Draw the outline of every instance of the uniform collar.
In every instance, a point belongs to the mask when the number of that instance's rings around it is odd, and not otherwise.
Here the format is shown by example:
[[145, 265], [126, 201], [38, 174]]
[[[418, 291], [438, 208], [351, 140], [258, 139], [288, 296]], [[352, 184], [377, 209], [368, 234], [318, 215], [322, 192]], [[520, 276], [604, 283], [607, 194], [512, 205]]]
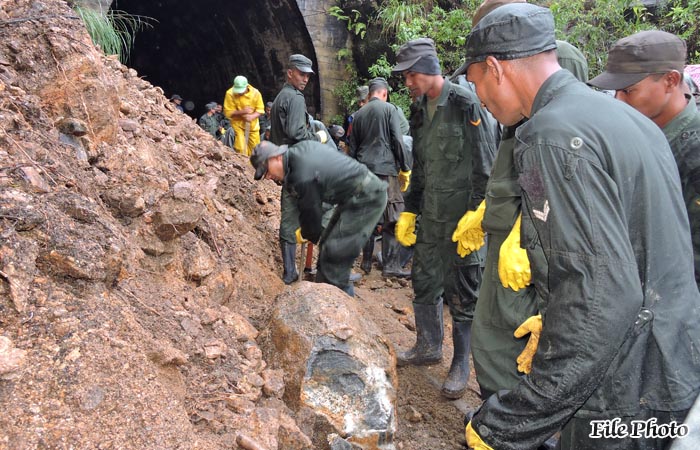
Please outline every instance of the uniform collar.
[[671, 142], [678, 137], [681, 132], [685, 131], [689, 124], [695, 117], [697, 113], [697, 108], [694, 100], [691, 96], [685, 108], [662, 129], [668, 141]]
[[554, 73], [548, 78], [547, 78], [538, 91], [533, 102], [530, 114], [530, 118], [538, 111], [547, 105], [552, 99], [558, 95], [558, 91], [563, 87], [567, 85], [579, 82], [569, 70], [561, 69]]

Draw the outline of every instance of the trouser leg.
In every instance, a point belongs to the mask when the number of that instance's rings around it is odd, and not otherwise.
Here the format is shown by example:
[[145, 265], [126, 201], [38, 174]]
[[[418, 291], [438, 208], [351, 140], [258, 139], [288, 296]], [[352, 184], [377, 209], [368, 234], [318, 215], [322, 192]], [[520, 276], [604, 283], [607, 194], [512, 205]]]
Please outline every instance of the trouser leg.
[[364, 190], [351, 198], [342, 205], [338, 205], [320, 240], [319, 264], [316, 281], [332, 284], [347, 292], [350, 284], [349, 279], [353, 262], [358, 256], [363, 245], [368, 241], [374, 227], [381, 215], [386, 203], [386, 191], [383, 183], [376, 179], [375, 183], [370, 183]]
[[298, 273], [296, 267], [296, 241], [295, 230], [299, 227], [298, 210], [295, 199], [288, 194], [287, 190], [282, 189], [281, 200], [281, 214], [279, 235], [282, 254], [283, 268], [283, 281], [287, 284], [294, 282], [298, 277]]

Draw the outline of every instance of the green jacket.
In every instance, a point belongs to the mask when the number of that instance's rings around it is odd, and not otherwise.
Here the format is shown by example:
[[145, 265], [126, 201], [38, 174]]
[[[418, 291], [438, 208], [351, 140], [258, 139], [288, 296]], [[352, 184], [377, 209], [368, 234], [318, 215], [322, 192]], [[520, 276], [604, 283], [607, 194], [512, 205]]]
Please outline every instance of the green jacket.
[[217, 132], [219, 127], [219, 123], [215, 115], [210, 116], [205, 114], [199, 118], [198, 125], [207, 132], [213, 136], [216, 137]]
[[367, 166], [374, 174], [388, 176], [397, 176], [399, 171], [407, 171], [411, 170], [404, 148], [401, 127], [400, 115], [395, 106], [374, 97], [358, 111], [354, 115], [352, 132], [349, 138], [349, 148], [348, 155]]
[[307, 118], [307, 110], [304, 96], [302, 92], [298, 90], [288, 83], [285, 83], [282, 89], [275, 99], [271, 108], [270, 119], [271, 126], [270, 141], [277, 145], [291, 145], [304, 140], [311, 140], [320, 141], [319, 137], [315, 134], [309, 126]]
[[696, 282], [700, 288], [700, 116], [694, 101], [689, 101], [685, 109], [662, 129], [669, 143], [678, 167], [681, 182], [681, 186], [689, 217], [691, 234], [693, 244]]
[[[694, 281], [688, 225], [676, 166], [666, 139], [658, 127], [632, 108], [601, 93], [593, 91], [562, 69], [546, 79], [535, 98], [530, 119], [516, 130], [514, 160], [522, 190], [522, 219], [521, 244], [530, 257], [533, 284], [542, 302], [543, 327], [532, 369], [512, 390], [489, 398], [472, 420], [472, 424], [493, 448], [535, 448], [567, 424], [572, 417], [596, 419], [634, 415], [643, 410], [680, 411], [690, 408], [700, 388], [700, 294]], [[544, 254], [544, 261], [534, 255]]]
[[484, 198], [486, 186], [496, 150], [495, 138], [492, 130], [484, 126], [486, 112], [481, 108], [479, 99], [466, 89], [445, 79], [434, 117], [429, 121], [427, 111], [427, 99], [424, 95], [418, 102], [411, 118], [411, 132], [413, 139], [413, 165], [410, 191], [405, 198], [405, 211], [420, 214], [432, 221], [442, 223], [458, 221], [467, 210], [475, 210]]
[[283, 187], [297, 203], [302, 236], [316, 243], [320, 237], [323, 229], [322, 224], [322, 217], [326, 211], [322, 204], [338, 205], [341, 210], [344, 203], [351, 198], [366, 180], [368, 175], [378, 182], [375, 176], [370, 173], [366, 167], [341, 152], [331, 150], [328, 146], [317, 142], [306, 140], [289, 147], [283, 158], [284, 174]]

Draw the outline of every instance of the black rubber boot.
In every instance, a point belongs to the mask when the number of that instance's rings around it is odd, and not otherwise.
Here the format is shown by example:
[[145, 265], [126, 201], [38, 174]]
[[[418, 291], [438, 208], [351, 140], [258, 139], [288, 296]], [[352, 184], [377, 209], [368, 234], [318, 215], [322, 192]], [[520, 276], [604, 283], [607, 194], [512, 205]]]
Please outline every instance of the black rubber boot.
[[454, 353], [451, 366], [441, 391], [444, 397], [451, 399], [457, 399], [462, 397], [466, 391], [470, 374], [469, 351], [470, 353], [471, 321], [463, 322], [453, 322], [453, 333], [452, 331]]
[[431, 305], [413, 304], [415, 317], [416, 331], [416, 343], [412, 348], [404, 352], [397, 352], [397, 366], [416, 365], [430, 365], [439, 363], [442, 358], [443, 322], [443, 312], [442, 299], [435, 305]]
[[298, 275], [296, 267], [296, 244], [280, 241], [284, 269], [283, 274], [283, 282], [288, 285], [298, 280]]
[[363, 248], [362, 253], [362, 259], [360, 267], [366, 274], [370, 274], [372, 267], [372, 260], [375, 243], [375, 236], [373, 233]]
[[402, 246], [395, 238], [393, 234], [386, 232], [382, 232], [382, 255], [383, 259], [382, 276], [387, 277], [410, 278], [411, 272], [402, 268], [400, 260], [401, 254], [400, 250]]

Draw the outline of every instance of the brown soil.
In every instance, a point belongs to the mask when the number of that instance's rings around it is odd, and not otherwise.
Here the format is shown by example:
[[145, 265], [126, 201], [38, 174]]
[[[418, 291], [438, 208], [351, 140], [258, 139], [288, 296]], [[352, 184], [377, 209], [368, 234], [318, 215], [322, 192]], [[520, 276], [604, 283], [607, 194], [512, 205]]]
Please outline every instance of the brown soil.
[[[283, 290], [277, 236], [279, 188], [270, 182], [253, 183], [249, 161], [216, 143], [189, 118], [175, 110], [161, 92], [112, 57], [105, 57], [90, 41], [82, 24], [62, 0], [7, 0], [0, 3], [0, 336], [12, 342], [9, 350], [0, 348], [0, 449], [61, 448], [115, 448], [182, 449], [237, 448], [236, 437], [242, 434], [270, 448], [285, 448], [277, 440], [294, 434], [293, 414], [267, 386], [267, 364], [256, 341], [257, 330], [263, 331], [275, 297]], [[478, 403], [475, 383], [462, 400], [453, 402], [441, 398], [438, 390], [451, 358], [451, 334], [448, 323], [443, 364], [427, 368], [400, 368], [398, 449], [463, 449], [462, 413]], [[384, 281], [376, 269], [357, 286], [357, 296], [367, 304], [366, 312], [401, 349], [413, 344], [410, 282]], [[165, 230], [177, 237], [159, 240], [157, 226], [168, 214], [178, 217], [194, 214], [193, 222]]]

